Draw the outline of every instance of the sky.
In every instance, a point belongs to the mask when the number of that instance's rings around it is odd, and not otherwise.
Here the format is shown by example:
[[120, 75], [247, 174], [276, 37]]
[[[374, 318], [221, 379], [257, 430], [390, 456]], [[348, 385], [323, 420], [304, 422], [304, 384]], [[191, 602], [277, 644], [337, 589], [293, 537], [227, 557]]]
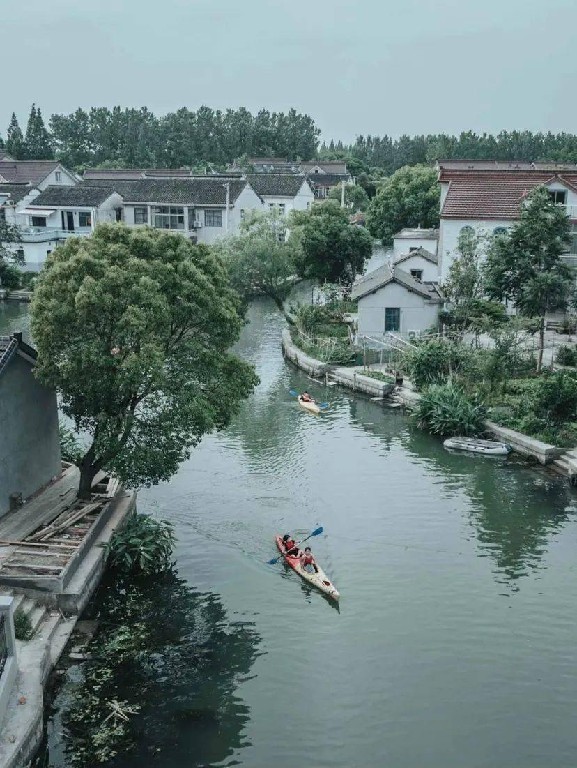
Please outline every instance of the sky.
[[574, 42], [577, 19], [577, 0], [283, 0], [29, 0], [22, 2], [0, 0], [0, 60], [4, 63], [0, 85], [0, 133], [4, 138], [12, 110], [16, 112], [23, 130], [32, 101], [41, 107], [44, 116], [98, 106], [146, 106], [159, 115], [182, 107], [245, 108], [285, 111], [292, 107], [313, 117], [325, 140], [353, 141], [357, 135], [456, 133], [467, 130], [496, 133], [504, 129], [577, 132], [577, 59]]

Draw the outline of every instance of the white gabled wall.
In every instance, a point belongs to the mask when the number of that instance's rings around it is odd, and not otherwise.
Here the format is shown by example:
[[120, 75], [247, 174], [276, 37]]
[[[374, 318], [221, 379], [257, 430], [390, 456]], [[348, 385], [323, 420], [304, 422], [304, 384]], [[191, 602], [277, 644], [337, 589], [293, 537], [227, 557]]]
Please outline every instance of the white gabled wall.
[[428, 251], [433, 255], [436, 255], [437, 251], [437, 239], [421, 238], [416, 237], [414, 238], [393, 238], [393, 260], [397, 260], [401, 256], [410, 252], [411, 248], [422, 248]]
[[406, 334], [410, 331], [425, 331], [437, 322], [440, 305], [431, 303], [419, 295], [410, 291], [398, 283], [392, 282], [374, 292], [360, 299], [358, 303], [358, 331], [360, 335], [381, 336], [385, 330], [385, 308], [400, 308], [400, 334]]
[[[51, 171], [43, 181], [36, 186], [42, 191], [50, 186], [73, 186], [78, 183], [78, 179], [70, 172], [62, 166], [60, 164], [55, 170]], [[60, 172], [60, 177], [56, 176]]]
[[437, 265], [419, 255], [411, 255], [410, 257], [404, 260], [399, 263], [399, 269], [409, 273], [413, 269], [422, 270], [423, 274], [421, 278], [423, 282], [427, 281], [436, 282], [439, 280], [439, 269]]

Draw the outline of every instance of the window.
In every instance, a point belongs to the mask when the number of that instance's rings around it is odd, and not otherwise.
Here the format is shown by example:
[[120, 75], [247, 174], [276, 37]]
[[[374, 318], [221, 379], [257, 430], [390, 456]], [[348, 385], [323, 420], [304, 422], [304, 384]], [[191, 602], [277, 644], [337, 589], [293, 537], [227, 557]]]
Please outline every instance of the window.
[[417, 246], [412, 246], [414, 247], [409, 247], [409, 253], [415, 252], [415, 251], [419, 250], [419, 247]]
[[278, 210], [280, 215], [284, 216], [285, 214], [286, 205], [283, 203], [279, 203], [278, 206]]
[[222, 227], [222, 210], [205, 210], [205, 227]]
[[243, 220], [245, 219], [245, 209], [240, 209], [240, 219]]
[[173, 207], [163, 206], [161, 207], [152, 207], [152, 214], [153, 226], [156, 228], [178, 230], [185, 230], [184, 219], [184, 207]]
[[25, 259], [24, 250], [23, 248], [18, 248], [16, 251], [16, 259], [19, 264], [23, 264], [25, 263]]
[[134, 225], [144, 225], [148, 224], [148, 208], [145, 206], [138, 206], [134, 208]]
[[79, 212], [78, 217], [79, 223], [79, 227], [83, 227], [88, 228], [92, 226], [92, 220], [90, 212]]
[[60, 171], [56, 171], [55, 174], [55, 179], [56, 183], [60, 183], [62, 175]]
[[32, 216], [31, 218], [32, 226], [35, 227], [46, 227], [46, 219], [45, 217], [37, 216]]
[[459, 237], [464, 236], [471, 236], [475, 235], [475, 231], [473, 227], [469, 225], [466, 225], [461, 228], [459, 233]]
[[275, 204], [273, 203], [269, 203], [269, 211], [273, 212], [275, 208]]
[[52, 252], [52, 250], [50, 249], [46, 251], [47, 258]]
[[411, 269], [410, 272], [411, 276], [420, 281], [422, 280], [423, 270], [421, 269]]
[[197, 222], [195, 210], [194, 208], [188, 208], [188, 227], [189, 231], [195, 229], [197, 226]]
[[553, 202], [557, 205], [565, 205], [566, 201], [567, 193], [565, 190], [549, 190], [549, 194]]
[[398, 332], [400, 329], [400, 308], [385, 308], [385, 332]]

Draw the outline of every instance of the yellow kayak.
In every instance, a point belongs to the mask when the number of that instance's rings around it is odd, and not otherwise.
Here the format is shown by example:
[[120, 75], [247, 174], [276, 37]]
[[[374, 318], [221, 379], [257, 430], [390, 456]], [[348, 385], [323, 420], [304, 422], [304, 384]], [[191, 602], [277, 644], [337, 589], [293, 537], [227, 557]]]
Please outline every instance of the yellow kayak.
[[319, 406], [315, 402], [302, 400], [301, 396], [298, 396], [298, 402], [302, 407], [310, 412], [315, 414], [319, 414], [321, 410]]

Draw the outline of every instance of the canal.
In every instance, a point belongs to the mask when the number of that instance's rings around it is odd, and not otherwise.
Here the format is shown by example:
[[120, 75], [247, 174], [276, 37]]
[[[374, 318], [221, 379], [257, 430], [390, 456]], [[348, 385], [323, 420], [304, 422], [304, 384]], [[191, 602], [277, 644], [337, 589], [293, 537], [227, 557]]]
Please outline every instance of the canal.
[[[439, 442], [413, 428], [406, 416], [342, 390], [320, 387], [284, 362], [279, 349], [283, 320], [270, 302], [253, 303], [238, 352], [254, 363], [262, 381], [227, 431], [207, 438], [169, 483], [139, 492], [139, 509], [172, 520], [177, 534], [178, 589], [185, 588], [196, 612], [194, 633], [185, 621], [170, 640], [171, 656], [178, 647], [178, 664], [160, 662], [149, 672], [155, 685], [135, 723], [137, 750], [110, 762], [116, 768], [219, 766], [347, 768], [387, 765], [393, 768], [574, 766], [577, 747], [574, 707], [577, 696], [577, 649], [574, 624], [577, 530], [575, 497], [564, 482], [515, 462], [448, 454]], [[314, 539], [314, 552], [341, 592], [340, 611], [279, 565], [269, 566], [275, 532], [307, 532], [323, 524], [324, 536]], [[83, 668], [71, 668], [48, 725], [46, 765], [67, 766], [61, 724], [71, 690]], [[331, 404], [318, 418], [300, 410], [288, 391], [306, 389]], [[142, 680], [125, 679], [117, 696], [130, 702], [139, 700]], [[196, 649], [201, 623], [206, 657], [202, 667], [187, 649], [193, 634]], [[158, 595], [158, 623], [170, 622], [170, 597]], [[3, 312], [4, 327], [17, 321]]]

